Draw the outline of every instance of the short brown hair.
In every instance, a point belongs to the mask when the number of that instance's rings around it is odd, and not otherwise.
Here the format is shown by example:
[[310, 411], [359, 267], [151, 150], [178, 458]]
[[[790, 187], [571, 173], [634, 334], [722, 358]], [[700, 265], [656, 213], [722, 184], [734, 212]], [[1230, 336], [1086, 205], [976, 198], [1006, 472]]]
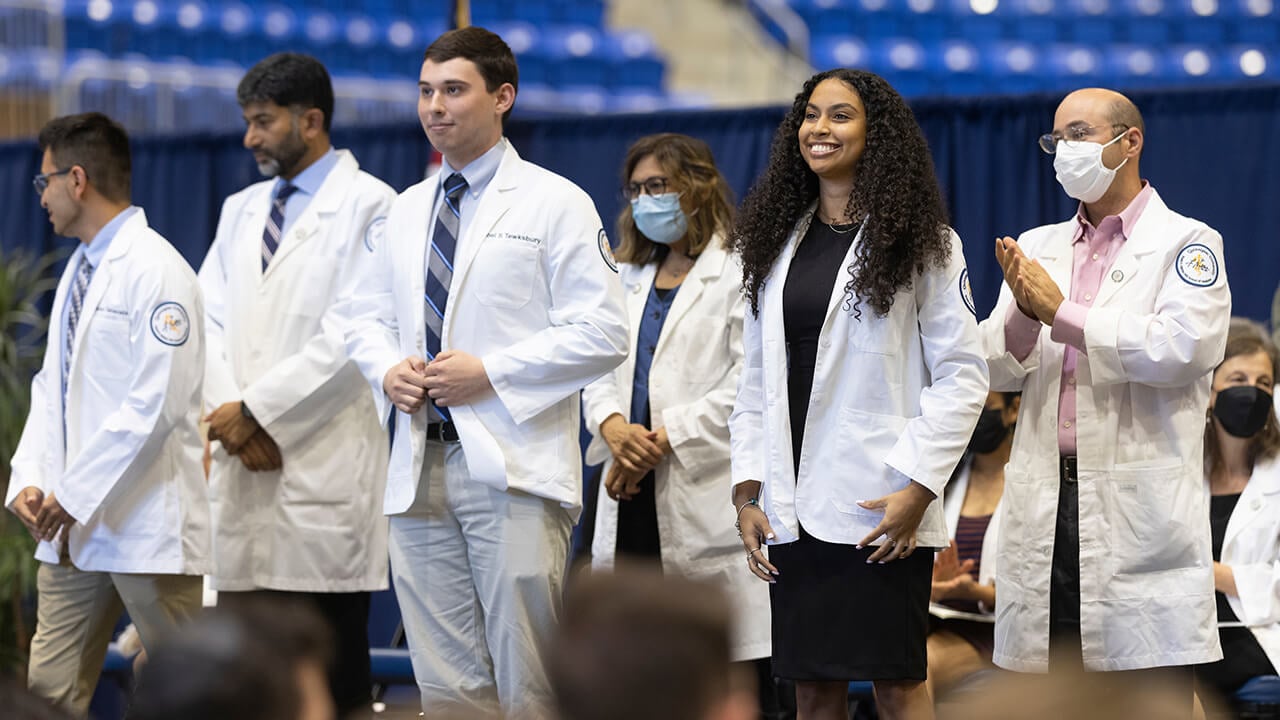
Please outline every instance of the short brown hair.
[[[1280, 374], [1280, 355], [1263, 327], [1252, 321], [1244, 318], [1231, 318], [1223, 362], [1237, 356], [1250, 355], [1260, 352], [1265, 353], [1270, 360], [1273, 380]], [[1270, 459], [1280, 454], [1280, 429], [1273, 404], [1263, 429], [1248, 441], [1248, 461], [1252, 467], [1258, 460]], [[1216, 436], [1210, 423], [1206, 428], [1205, 444], [1206, 468], [1211, 469], [1221, 460]]]
[[[635, 168], [644, 158], [652, 156], [667, 176], [673, 191], [681, 193], [681, 204], [688, 214], [689, 255], [697, 258], [718, 232], [722, 237], [722, 246], [727, 247], [727, 236], [733, 217], [732, 192], [716, 166], [710, 147], [702, 140], [677, 133], [663, 133], [642, 137], [629, 148], [622, 172], [623, 188], [627, 185]], [[622, 210], [616, 223], [620, 243], [616, 258], [622, 262], [644, 264], [657, 259], [659, 246], [639, 232], [633, 218], [629, 202]]]
[[58, 117], [48, 121], [39, 133], [38, 141], [40, 150], [49, 152], [58, 171], [78, 165], [83, 169], [90, 183], [102, 196], [114, 202], [129, 202], [131, 197], [131, 155], [128, 135], [121, 125], [102, 113], [91, 112]]
[[[487, 92], [492, 93], [504, 84], [510, 83], [514, 89], [518, 90], [518, 67], [513, 53], [505, 41], [498, 35], [482, 27], [471, 26], [448, 31], [438, 37], [424, 52], [424, 61], [443, 63], [456, 58], [468, 60], [475, 64], [485, 83]], [[504, 124], [511, 113], [510, 108], [503, 116]]]
[[548, 671], [562, 720], [650, 720], [696, 720], [732, 691], [730, 660], [730, 612], [728, 600], [719, 588], [688, 579], [632, 569], [581, 576], [571, 587], [566, 599], [565, 616], [548, 657]]

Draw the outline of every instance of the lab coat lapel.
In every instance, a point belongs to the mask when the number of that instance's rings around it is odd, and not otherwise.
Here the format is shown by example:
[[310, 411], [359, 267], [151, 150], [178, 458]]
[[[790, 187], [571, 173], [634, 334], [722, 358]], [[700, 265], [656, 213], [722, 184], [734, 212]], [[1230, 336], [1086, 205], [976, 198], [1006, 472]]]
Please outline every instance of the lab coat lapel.
[[321, 223], [326, 223], [336, 214], [358, 169], [358, 163], [347, 150], [336, 151], [339, 158], [303, 212], [282, 236], [280, 244], [269, 266], [263, 274], [264, 283], [270, 278], [289, 256], [320, 234]]
[[1250, 480], [1241, 494], [1236, 507], [1229, 519], [1224, 538], [1223, 549], [1231, 546], [1245, 529], [1262, 515], [1263, 511], [1274, 506], [1264, 500], [1264, 496], [1280, 493], [1280, 460], [1272, 459], [1260, 462], [1256, 465]]
[[[450, 295], [463, 288], [481, 244], [489, 241], [488, 235], [510, 208], [516, 189], [519, 185], [519, 168], [520, 158], [512, 147], [508, 146], [497, 171], [479, 200], [476, 212], [456, 249], [453, 278], [451, 282]], [[458, 304], [449, 302], [446, 308], [444, 322], [447, 329]], [[449, 347], [447, 338], [442, 345]]]
[[[76, 328], [76, 336], [73, 341], [72, 366], [68, 379], [68, 396], [71, 392], [71, 384], [78, 374], [76, 368], [82, 361], [86, 330], [90, 324], [98, 306], [112, 281], [113, 263], [124, 256], [130, 247], [134, 234], [146, 226], [146, 219], [143, 211], [139, 208], [120, 228], [113, 239], [101, 264], [95, 270], [84, 300]], [[144, 312], [151, 310], [147, 308]]]
[[1125, 240], [1102, 283], [1095, 303], [1101, 305], [1107, 303], [1142, 270], [1145, 257], [1155, 251], [1169, 236], [1165, 229], [1168, 221], [1168, 209], [1153, 189], [1151, 198], [1136, 224], [1132, 236]]
[[[706, 285], [719, 276], [723, 269], [726, 253], [719, 247], [720, 237], [714, 237], [700, 256], [677, 292], [659, 337], [655, 350], [655, 357], [661, 354], [668, 341], [671, 331], [696, 304]], [[656, 274], [656, 263], [652, 263]]]

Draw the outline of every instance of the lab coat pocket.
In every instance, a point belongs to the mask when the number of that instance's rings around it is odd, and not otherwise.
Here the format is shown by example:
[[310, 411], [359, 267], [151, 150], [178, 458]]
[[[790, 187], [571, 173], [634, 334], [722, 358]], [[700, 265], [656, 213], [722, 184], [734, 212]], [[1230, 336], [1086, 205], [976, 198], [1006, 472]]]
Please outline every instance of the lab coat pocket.
[[538, 276], [540, 254], [538, 245], [516, 241], [505, 241], [490, 239], [484, 243], [473, 264], [470, 276], [476, 284], [476, 297], [480, 303], [487, 306], [510, 309], [518, 309], [526, 305], [531, 298], [535, 280]]
[[313, 318], [322, 316], [332, 301], [331, 289], [336, 263], [332, 258], [322, 256], [309, 259], [299, 278], [300, 286], [295, 296], [297, 300], [293, 306], [293, 313], [300, 316]]
[[[1208, 538], [1207, 508], [1197, 479], [1188, 480], [1185, 469], [1180, 465], [1161, 465], [1152, 467], [1115, 469], [1093, 475], [1103, 522], [1101, 539], [1113, 564], [1114, 574], [1144, 574], [1195, 566], [1199, 562], [1198, 543], [1200, 529]], [[1087, 535], [1094, 526], [1087, 520], [1087, 476], [1081, 475], [1081, 536]], [[1202, 510], [1204, 518], [1196, 517]]]
[[131, 325], [128, 317], [100, 311], [94, 315], [80, 349], [85, 355], [86, 363], [80, 366], [87, 375], [115, 379], [121, 379], [129, 377], [133, 369], [132, 346], [130, 339]]
[[877, 499], [903, 488], [909, 479], [884, 463], [886, 457], [903, 432], [908, 420], [898, 416], [870, 413], [847, 407], [842, 410], [839, 425], [834, 430], [840, 434], [838, 438], [831, 438], [834, 453], [823, 455], [829, 461], [826, 468], [815, 468], [810, 474], [828, 478], [833, 506], [842, 514], [848, 516], [858, 524], [869, 523], [872, 528], [883, 519], [883, 511], [864, 509], [857, 502]]

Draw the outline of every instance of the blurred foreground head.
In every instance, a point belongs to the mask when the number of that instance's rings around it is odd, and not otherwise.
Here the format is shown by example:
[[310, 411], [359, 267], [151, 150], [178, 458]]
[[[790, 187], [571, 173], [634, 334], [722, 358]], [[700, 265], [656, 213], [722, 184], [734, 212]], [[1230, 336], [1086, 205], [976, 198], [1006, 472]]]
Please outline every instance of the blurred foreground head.
[[669, 720], [736, 720], [756, 717], [756, 697], [749, 680], [736, 676], [730, 665], [730, 611], [727, 599], [718, 588], [682, 578], [635, 570], [583, 576], [573, 585], [567, 598], [563, 624], [548, 656], [548, 670], [563, 720], [636, 720], [658, 718]]
[[214, 609], [179, 630], [153, 649], [148, 649], [148, 661], [141, 675], [127, 720], [333, 720], [335, 714], [325, 675], [331, 652], [327, 628], [311, 608], [287, 602], [265, 600], [237, 606], [235, 610]]
[[1171, 684], [1179, 681], [1176, 674], [1170, 676], [1168, 684], [1161, 680], [1146, 677], [1139, 679], [1126, 672], [1055, 671], [1048, 674], [1001, 673], [971, 692], [953, 696], [938, 713], [939, 720], [1076, 720], [1084, 718], [1091, 720], [1164, 720], [1191, 716], [1193, 700], [1188, 673], [1184, 684]]

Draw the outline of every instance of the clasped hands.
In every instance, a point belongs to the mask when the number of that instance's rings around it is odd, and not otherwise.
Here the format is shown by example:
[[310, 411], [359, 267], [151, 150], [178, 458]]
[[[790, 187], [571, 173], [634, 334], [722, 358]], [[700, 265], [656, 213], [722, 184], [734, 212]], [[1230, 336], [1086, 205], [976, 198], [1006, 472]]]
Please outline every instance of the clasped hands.
[[21, 490], [15, 498], [10, 507], [36, 541], [52, 541], [60, 535], [65, 542], [65, 533], [76, 521], [59, 503], [52, 491], [47, 496], [38, 487], [28, 486]]
[[616, 501], [629, 500], [639, 492], [639, 485], [647, 473], [655, 467], [671, 450], [665, 427], [651, 430], [639, 424], [628, 423], [621, 414], [615, 413], [601, 423], [600, 430], [613, 455], [614, 460], [603, 482], [608, 496]]
[[429, 362], [419, 356], [411, 356], [398, 363], [385, 373], [383, 381], [384, 392], [395, 406], [404, 413], [412, 414], [421, 410], [428, 398], [438, 407], [449, 407], [467, 404], [492, 390], [492, 385], [480, 358], [461, 351], [449, 349], [441, 352]]
[[1028, 317], [1049, 326], [1053, 325], [1054, 318], [1064, 299], [1061, 290], [1038, 261], [1027, 257], [1013, 238], [1005, 236], [995, 241], [995, 256], [1002, 269], [1006, 283], [1010, 289], [1020, 311]]
[[227, 453], [240, 459], [246, 469], [252, 472], [279, 470], [283, 464], [279, 448], [275, 442], [256, 420], [244, 415], [241, 400], [222, 404], [205, 418], [209, 425], [208, 437], [210, 442], [221, 442]]

